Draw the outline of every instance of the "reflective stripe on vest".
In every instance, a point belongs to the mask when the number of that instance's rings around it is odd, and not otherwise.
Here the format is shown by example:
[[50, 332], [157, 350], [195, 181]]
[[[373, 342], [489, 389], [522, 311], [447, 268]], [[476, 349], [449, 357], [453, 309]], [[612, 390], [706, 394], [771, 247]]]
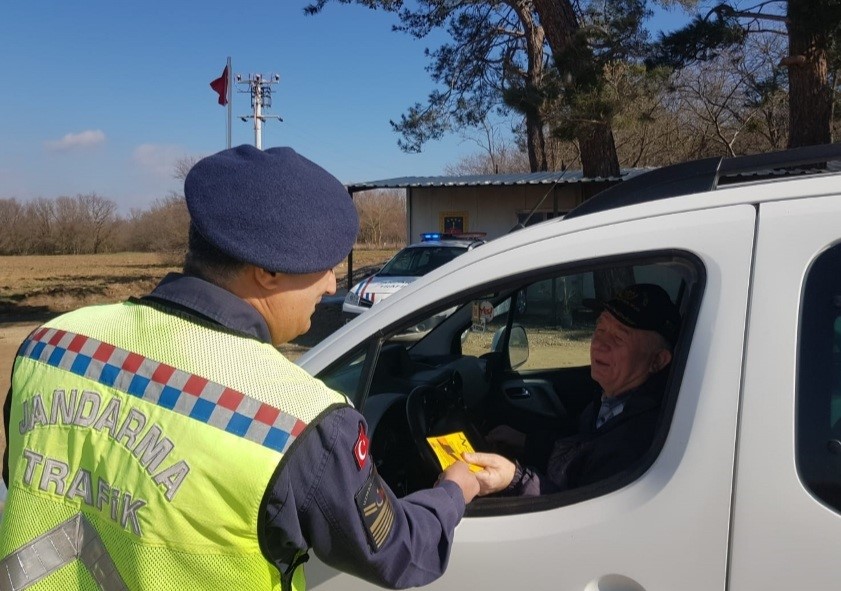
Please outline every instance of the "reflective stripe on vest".
[[88, 337], [58, 329], [42, 328], [34, 333], [22, 346], [20, 355], [70, 372], [118, 390], [280, 452], [285, 452], [307, 425], [301, 420], [276, 408], [248, 397], [244, 394], [206, 379]]
[[103, 591], [126, 591], [127, 588], [122, 579], [96, 530], [83, 515], [77, 515], [45, 533], [0, 561], [0, 591], [23, 591], [76, 559], [80, 560]]

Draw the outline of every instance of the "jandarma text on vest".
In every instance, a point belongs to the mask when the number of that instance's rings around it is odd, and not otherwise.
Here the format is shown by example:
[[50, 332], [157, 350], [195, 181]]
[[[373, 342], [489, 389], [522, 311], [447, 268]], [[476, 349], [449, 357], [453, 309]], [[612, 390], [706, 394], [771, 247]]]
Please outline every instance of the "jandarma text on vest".
[[[19, 425], [19, 431], [22, 436], [35, 428], [62, 425], [89, 428], [104, 432], [131, 452], [150, 476], [155, 484], [163, 487], [165, 499], [172, 501], [190, 471], [190, 466], [182, 459], [161, 467], [176, 447], [157, 424], [148, 425], [147, 415], [135, 408], [129, 408], [127, 412], [122, 412], [122, 399], [110, 396], [103, 405], [103, 396], [95, 391], [85, 390], [80, 394], [75, 388], [68, 392], [58, 388], [53, 392], [48, 415], [41, 392], [22, 402], [23, 418]], [[49, 477], [42, 475], [41, 481]]]

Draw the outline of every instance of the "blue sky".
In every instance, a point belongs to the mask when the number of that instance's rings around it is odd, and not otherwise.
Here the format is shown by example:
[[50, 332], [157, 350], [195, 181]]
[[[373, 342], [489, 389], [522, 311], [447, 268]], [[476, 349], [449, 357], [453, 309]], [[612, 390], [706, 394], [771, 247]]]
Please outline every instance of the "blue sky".
[[[353, 5], [329, 4], [319, 16], [304, 16], [305, 0], [285, 0], [241, 2], [156, 0], [134, 3], [97, 0], [5, 2], [1, 10], [0, 55], [4, 57], [6, 83], [0, 97], [0, 198], [28, 199], [95, 192], [116, 202], [121, 213], [147, 208], [157, 199], [181, 188], [171, 174], [178, 157], [207, 155], [226, 147], [227, 109], [219, 105], [208, 83], [220, 75], [230, 55], [234, 73], [280, 74], [269, 115], [280, 115], [284, 122], [266, 121], [262, 135], [263, 148], [287, 144], [332, 172], [345, 183], [402, 176], [443, 174], [444, 166], [478, 150], [476, 145], [456, 135], [426, 145], [422, 154], [403, 154], [389, 123], [416, 101], [423, 101], [433, 86], [425, 69], [424, 47], [438, 47], [435, 39], [420, 40], [390, 30], [396, 17]], [[238, 118], [251, 113], [248, 94], [233, 93], [232, 144], [254, 143], [253, 123]], [[652, 28], [671, 28], [688, 17], [681, 12], [660, 14]]]

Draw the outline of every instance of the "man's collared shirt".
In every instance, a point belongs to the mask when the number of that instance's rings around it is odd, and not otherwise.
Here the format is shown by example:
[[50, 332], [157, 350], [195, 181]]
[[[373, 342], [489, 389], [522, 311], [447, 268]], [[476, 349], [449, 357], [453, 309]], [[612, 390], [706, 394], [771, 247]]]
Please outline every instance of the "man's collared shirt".
[[598, 429], [611, 419], [621, 414], [624, 409], [628, 397], [635, 390], [632, 390], [621, 395], [609, 397], [603, 394], [601, 398], [601, 405], [596, 420], [595, 427]]

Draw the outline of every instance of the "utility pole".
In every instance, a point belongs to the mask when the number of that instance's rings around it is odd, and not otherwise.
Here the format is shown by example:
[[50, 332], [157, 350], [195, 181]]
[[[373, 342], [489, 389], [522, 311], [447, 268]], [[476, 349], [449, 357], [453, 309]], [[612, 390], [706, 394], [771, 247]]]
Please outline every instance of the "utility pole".
[[266, 115], [263, 110], [271, 108], [272, 94], [271, 86], [278, 83], [280, 79], [279, 74], [272, 74], [268, 78], [258, 73], [256, 74], [248, 74], [245, 79], [241, 74], [236, 74], [236, 83], [242, 86], [248, 86], [247, 90], [242, 90], [238, 92], [250, 92], [251, 98], [252, 115], [239, 116], [244, 123], [249, 119], [254, 119], [254, 131], [255, 135], [254, 144], [256, 148], [262, 149], [262, 123], [268, 119], [276, 119], [282, 123], [283, 119], [279, 116]]

